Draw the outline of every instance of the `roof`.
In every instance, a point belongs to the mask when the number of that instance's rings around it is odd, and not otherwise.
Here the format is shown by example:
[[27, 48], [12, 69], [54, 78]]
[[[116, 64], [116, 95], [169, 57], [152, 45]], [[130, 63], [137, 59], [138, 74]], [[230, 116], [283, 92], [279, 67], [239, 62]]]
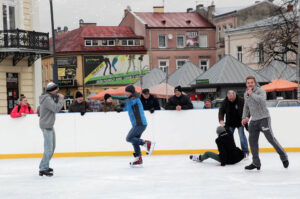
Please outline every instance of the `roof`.
[[197, 13], [176, 12], [164, 13], [142, 12], [135, 12], [134, 14], [140, 19], [142, 20], [147, 27], [152, 28], [214, 28], [215, 26], [206, 19], [199, 14]]
[[[149, 73], [142, 77], [143, 84], [142, 87], [145, 88], [149, 88], [155, 85], [157, 85], [163, 81], [166, 77], [166, 73], [159, 69], [160, 68], [154, 67]], [[139, 81], [134, 84], [134, 85], [138, 86], [142, 86], [141, 85], [140, 79]]]
[[292, 77], [295, 73], [296, 75], [296, 68], [284, 63], [279, 61], [273, 60], [270, 64], [259, 71], [257, 72], [267, 78], [270, 81], [272, 81], [279, 78], [284, 80], [293, 81]]
[[[88, 51], [86, 52], [95, 51], [144, 51], [146, 50], [144, 46], [85, 46], [84, 40], [89, 38], [98, 39], [111, 38], [115, 39], [130, 38], [143, 38], [136, 35], [129, 27], [109, 26], [85, 26], [87, 27], [82, 27], [62, 34], [57, 37], [55, 42], [56, 48], [56, 52], [77, 52]], [[52, 50], [52, 37], [50, 43], [50, 47]]]
[[202, 71], [198, 66], [194, 65], [191, 61], [187, 61], [186, 63], [172, 74], [170, 75], [168, 80], [168, 84], [175, 87], [179, 85], [182, 87], [190, 87], [189, 83], [201, 74], [203, 73], [203, 69]]
[[245, 80], [247, 76], [251, 75], [255, 77], [258, 83], [259, 82], [269, 82], [268, 80], [254, 70], [239, 61], [235, 58], [230, 55], [226, 55], [218, 62], [211, 67], [204, 73], [199, 76], [189, 84], [196, 84], [196, 80], [207, 79], [209, 80], [209, 84], [241, 84], [245, 83]]

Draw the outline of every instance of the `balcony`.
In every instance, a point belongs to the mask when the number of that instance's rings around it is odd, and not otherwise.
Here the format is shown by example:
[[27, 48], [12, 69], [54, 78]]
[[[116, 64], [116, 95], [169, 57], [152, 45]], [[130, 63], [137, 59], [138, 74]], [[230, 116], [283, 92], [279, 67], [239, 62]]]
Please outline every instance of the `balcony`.
[[49, 45], [49, 34], [40, 32], [22, 30], [18, 29], [14, 30], [0, 30], [0, 63], [9, 56], [13, 56], [13, 66], [14, 66], [25, 57], [28, 57], [28, 66], [30, 66], [39, 58], [43, 55], [48, 55], [52, 53], [49, 50], [50, 46]]

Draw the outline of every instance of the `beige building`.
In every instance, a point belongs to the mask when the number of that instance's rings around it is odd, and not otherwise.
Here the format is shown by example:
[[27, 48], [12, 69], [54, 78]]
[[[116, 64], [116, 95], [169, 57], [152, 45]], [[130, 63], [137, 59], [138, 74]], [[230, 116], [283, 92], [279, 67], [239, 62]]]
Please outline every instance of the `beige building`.
[[42, 92], [42, 77], [40, 56], [44, 54], [49, 54], [49, 33], [33, 32], [38, 28], [39, 22], [38, 0], [0, 0], [0, 11], [1, 15], [0, 24], [0, 114], [8, 114], [16, 104], [20, 95], [23, 94], [27, 97], [30, 104], [35, 111], [38, 104], [38, 97]]

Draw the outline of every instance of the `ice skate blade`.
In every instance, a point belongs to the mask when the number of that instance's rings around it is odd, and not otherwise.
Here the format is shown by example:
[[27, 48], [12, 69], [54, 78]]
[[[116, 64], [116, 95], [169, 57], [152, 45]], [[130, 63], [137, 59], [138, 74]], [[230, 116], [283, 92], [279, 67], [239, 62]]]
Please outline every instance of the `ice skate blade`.
[[143, 168], [143, 164], [134, 165], [130, 164], [130, 168]]
[[152, 153], [154, 150], [155, 145], [156, 143], [155, 142], [151, 142], [151, 147], [149, 152], [146, 152], [147, 155], [152, 155]]

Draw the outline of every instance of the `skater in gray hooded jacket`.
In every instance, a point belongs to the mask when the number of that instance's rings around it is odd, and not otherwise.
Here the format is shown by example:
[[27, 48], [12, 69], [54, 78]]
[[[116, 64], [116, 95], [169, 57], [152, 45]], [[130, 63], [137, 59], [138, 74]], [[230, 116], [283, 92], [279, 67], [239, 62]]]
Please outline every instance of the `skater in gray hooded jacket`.
[[243, 126], [248, 123], [251, 115], [251, 120], [249, 126], [249, 142], [253, 158], [253, 163], [245, 167], [246, 170], [251, 170], [255, 169], [260, 170], [261, 165], [259, 157], [259, 149], [258, 144], [259, 136], [260, 132], [263, 132], [265, 136], [268, 141], [275, 149], [280, 156], [280, 158], [283, 164], [284, 168], [287, 168], [289, 165], [288, 157], [285, 151], [274, 136], [271, 126], [271, 120], [269, 112], [266, 105], [266, 92], [261, 88], [256, 86], [256, 79], [252, 76], [248, 76], [246, 79], [246, 83], [247, 89], [244, 95], [245, 101], [242, 119], [243, 117], [242, 124]]
[[55, 148], [55, 131], [53, 127], [54, 126], [56, 113], [60, 111], [63, 106], [64, 102], [64, 95], [58, 93], [59, 88], [57, 84], [51, 82], [47, 85], [46, 90], [47, 94], [40, 96], [39, 100], [40, 106], [40, 119], [39, 121], [40, 127], [43, 133], [44, 139], [44, 152], [43, 157], [40, 163], [39, 170], [39, 175], [42, 176], [44, 175], [49, 176], [53, 176], [53, 169], [49, 167], [49, 163], [53, 155]]

